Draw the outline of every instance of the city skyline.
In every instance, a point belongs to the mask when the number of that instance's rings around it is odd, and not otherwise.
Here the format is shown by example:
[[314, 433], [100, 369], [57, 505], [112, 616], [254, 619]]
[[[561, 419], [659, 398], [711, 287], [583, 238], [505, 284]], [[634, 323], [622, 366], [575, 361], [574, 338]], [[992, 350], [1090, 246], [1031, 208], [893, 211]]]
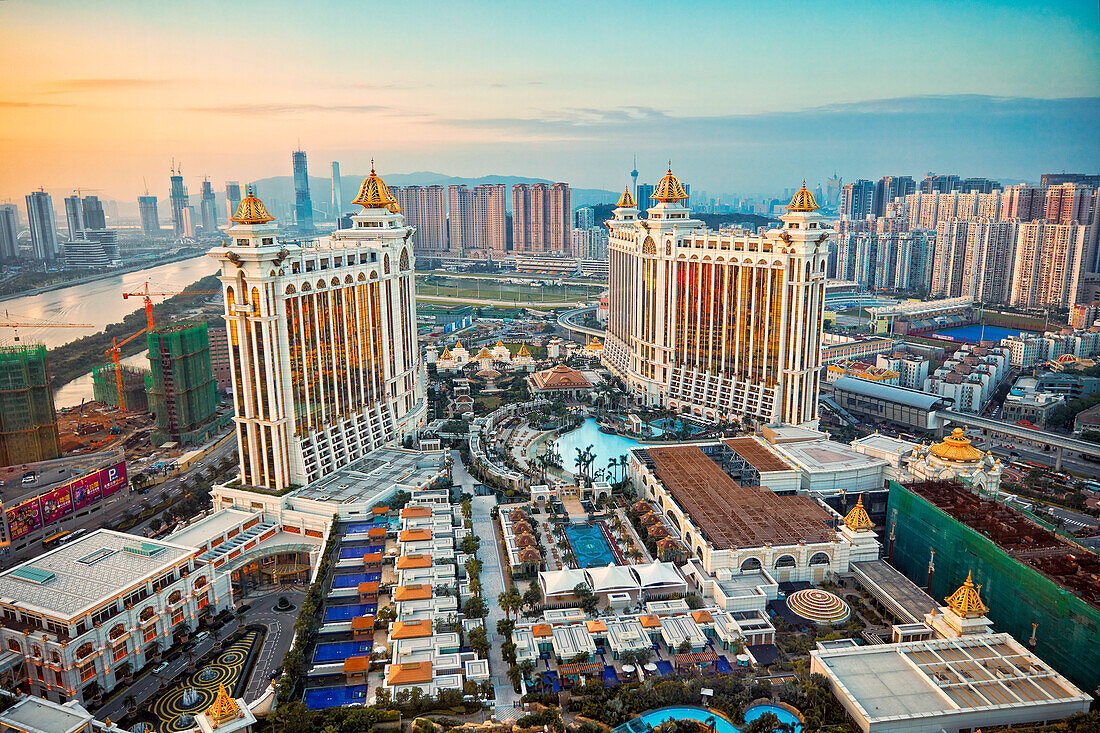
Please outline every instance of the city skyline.
[[[109, 12], [73, 5], [64, 10], [79, 34], [55, 28], [51, 10], [13, 1], [0, 5], [0, 22], [9, 32], [1, 57], [22, 72], [0, 81], [0, 139], [7, 164], [0, 176], [0, 197], [21, 197], [31, 189], [94, 185], [112, 197], [137, 200], [143, 175], [153, 176], [174, 156], [197, 175], [244, 180], [286, 173], [285, 152], [299, 143], [317, 161], [340, 160], [347, 170], [366, 170], [371, 156], [386, 152], [382, 172], [433, 170], [471, 175], [533, 175], [616, 191], [627, 182], [634, 152], [646, 168], [660, 171], [668, 155], [702, 190], [779, 190], [795, 179], [823, 180], [836, 169], [847, 180], [948, 169], [1012, 180], [1035, 178], [1045, 170], [1097, 167], [1100, 143], [1088, 132], [1100, 109], [1100, 43], [1093, 5], [1066, 2], [1026, 13], [1015, 4], [988, 2], [965, 6], [794, 5], [784, 34], [773, 33], [775, 20], [765, 8], [698, 3], [674, 12], [649, 7], [615, 14], [618, 34], [565, 9], [534, 26], [490, 4], [479, 11], [430, 7], [434, 20], [418, 34], [378, 34], [365, 60], [340, 41], [355, 34], [355, 25], [328, 22], [351, 8], [330, 2], [315, 12], [250, 4], [211, 10], [115, 4]], [[641, 61], [629, 39], [656, 23], [670, 33], [689, 32], [694, 40], [671, 67], [652, 63], [645, 77], [614, 71]], [[426, 8], [412, 5], [389, 9], [394, 29], [416, 22]], [[99, 52], [99, 39], [125, 34], [129, 42], [108, 53]], [[563, 34], [575, 52], [545, 64]], [[735, 48], [715, 40], [733, 28], [742, 30]], [[701, 95], [685, 75], [719, 92]], [[841, 45], [827, 39], [839, 30], [849, 38]], [[897, 63], [868, 63], [886, 54]], [[278, 50], [292, 43], [296, 54]]]

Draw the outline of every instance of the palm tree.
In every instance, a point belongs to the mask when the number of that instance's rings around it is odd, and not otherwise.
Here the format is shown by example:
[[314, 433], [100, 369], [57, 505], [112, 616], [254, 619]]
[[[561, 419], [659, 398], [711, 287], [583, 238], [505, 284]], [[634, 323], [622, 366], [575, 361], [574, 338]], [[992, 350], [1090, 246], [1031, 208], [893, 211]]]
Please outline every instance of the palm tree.
[[133, 694], [127, 694], [122, 701], [126, 708], [126, 717], [133, 717], [137, 711], [137, 700]]
[[192, 648], [188, 648], [184, 650], [184, 655], [187, 660], [187, 671], [190, 673], [194, 672], [195, 666], [195, 654]]

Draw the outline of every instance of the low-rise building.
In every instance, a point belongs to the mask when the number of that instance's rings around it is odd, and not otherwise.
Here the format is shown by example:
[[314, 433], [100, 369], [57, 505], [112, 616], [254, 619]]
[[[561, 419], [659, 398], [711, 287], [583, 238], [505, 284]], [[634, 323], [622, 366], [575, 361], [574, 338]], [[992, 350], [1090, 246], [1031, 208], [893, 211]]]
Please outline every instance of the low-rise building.
[[831, 383], [842, 377], [847, 376], [886, 384], [897, 385], [901, 381], [899, 372], [862, 361], [848, 360], [842, 360], [828, 366], [826, 372], [826, 380]]
[[900, 351], [896, 351], [890, 354], [879, 354], [876, 358], [876, 366], [899, 373], [899, 380], [895, 383], [900, 386], [912, 389], [921, 389], [929, 372], [929, 360], [920, 356]]

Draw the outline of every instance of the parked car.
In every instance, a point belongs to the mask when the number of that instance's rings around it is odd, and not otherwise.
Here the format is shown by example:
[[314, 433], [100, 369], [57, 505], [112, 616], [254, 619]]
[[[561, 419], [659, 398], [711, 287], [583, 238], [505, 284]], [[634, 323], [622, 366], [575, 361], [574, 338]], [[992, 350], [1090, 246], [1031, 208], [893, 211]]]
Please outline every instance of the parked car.
[[204, 641], [211, 636], [209, 631], [204, 631], [197, 634], [194, 638], [194, 642], [196, 645]]
[[170, 662], [166, 661], [163, 661], [153, 669], [153, 674], [159, 674], [168, 668]]

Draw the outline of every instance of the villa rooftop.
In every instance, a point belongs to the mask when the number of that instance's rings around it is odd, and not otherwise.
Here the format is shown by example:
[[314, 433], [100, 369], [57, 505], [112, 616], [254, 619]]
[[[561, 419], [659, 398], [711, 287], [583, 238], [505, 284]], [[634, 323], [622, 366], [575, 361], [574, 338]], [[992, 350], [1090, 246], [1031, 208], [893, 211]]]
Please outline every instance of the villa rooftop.
[[[743, 486], [732, 478], [698, 446], [647, 447], [644, 452], [653, 463], [655, 474], [712, 545], [719, 550], [789, 544], [826, 542], [836, 538], [835, 530], [830, 527], [830, 515], [811, 498], [799, 495], [780, 496], [766, 488]], [[759, 471], [790, 469], [787, 465], [754, 440], [742, 438], [722, 441]]]

